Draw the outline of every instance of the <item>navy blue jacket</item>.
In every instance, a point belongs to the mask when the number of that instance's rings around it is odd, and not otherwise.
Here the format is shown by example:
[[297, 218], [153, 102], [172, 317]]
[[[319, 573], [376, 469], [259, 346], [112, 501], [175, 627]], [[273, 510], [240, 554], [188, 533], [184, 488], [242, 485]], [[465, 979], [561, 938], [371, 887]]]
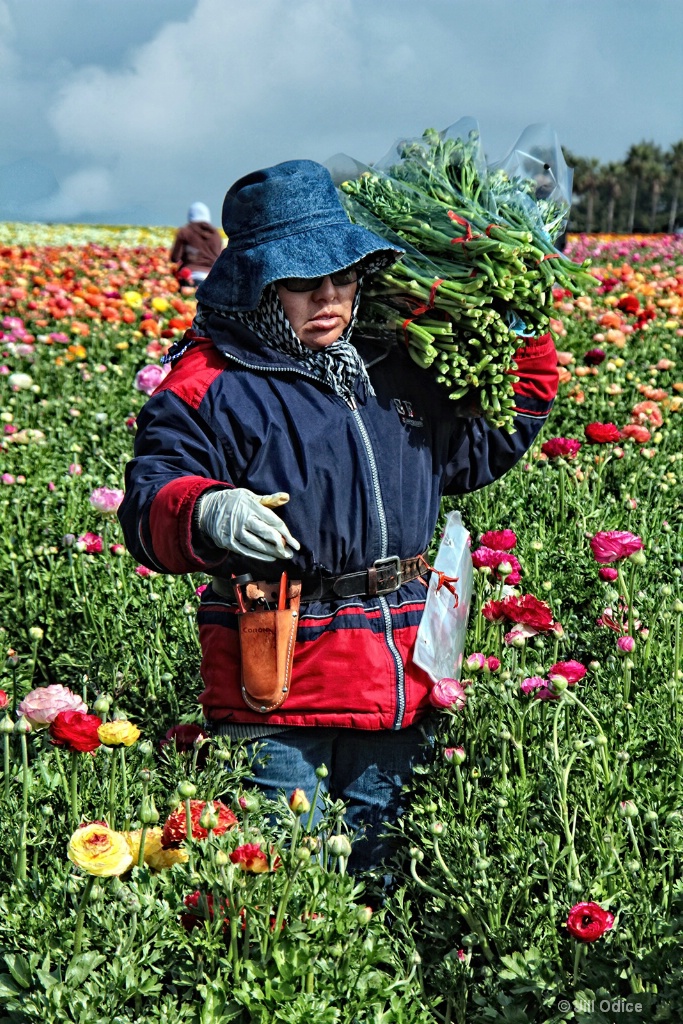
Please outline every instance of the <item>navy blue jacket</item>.
[[[517, 410], [514, 433], [491, 428], [481, 418], [458, 418], [445, 390], [398, 348], [388, 355], [358, 341], [376, 394], [365, 399], [359, 390], [353, 408], [326, 386], [236, 322], [213, 315], [206, 338], [195, 341], [140, 412], [134, 458], [126, 468], [126, 496], [119, 512], [128, 546], [140, 562], [162, 573], [204, 572], [223, 577], [250, 571], [256, 579], [278, 579], [281, 569], [306, 580], [366, 569], [385, 556], [411, 557], [425, 550], [434, 534], [441, 495], [471, 492], [502, 476], [527, 451], [547, 416], [557, 387], [556, 353], [548, 334], [518, 352]], [[410, 658], [427, 590], [419, 579], [386, 596], [310, 603], [302, 607], [290, 696], [281, 708], [266, 717], [269, 724], [306, 724], [396, 729], [418, 719], [428, 704], [429, 680]], [[199, 542], [191, 518], [197, 498], [206, 488], [241, 485], [260, 495], [287, 490], [291, 501], [277, 510], [301, 545], [293, 560], [266, 564], [236, 557]], [[199, 612], [204, 692], [200, 698], [209, 719], [261, 723], [265, 718], [244, 706], [240, 694], [238, 649], [233, 605], [207, 588]]]

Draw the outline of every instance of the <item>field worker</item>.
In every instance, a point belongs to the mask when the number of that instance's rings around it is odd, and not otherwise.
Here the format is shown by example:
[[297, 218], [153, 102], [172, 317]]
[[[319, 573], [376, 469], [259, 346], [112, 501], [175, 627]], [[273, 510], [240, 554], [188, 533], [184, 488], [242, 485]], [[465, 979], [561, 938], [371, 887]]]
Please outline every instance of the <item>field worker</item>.
[[209, 208], [202, 202], [193, 202], [188, 211], [188, 223], [177, 231], [170, 255], [171, 261], [177, 265], [176, 274], [180, 281], [196, 286], [205, 280], [222, 249], [222, 240], [220, 234], [212, 224]]
[[140, 562], [159, 573], [206, 573], [212, 576], [198, 611], [204, 689], [199, 698], [212, 733], [261, 740], [271, 760], [254, 770], [259, 785], [271, 796], [301, 788], [312, 795], [318, 765], [327, 765], [329, 793], [348, 802], [346, 821], [366, 837], [354, 847], [355, 869], [376, 866], [388, 848], [379, 838], [384, 823], [399, 814], [401, 791], [421, 753], [431, 682], [411, 658], [427, 592], [420, 557], [433, 538], [442, 495], [459, 495], [487, 485], [513, 467], [536, 437], [551, 407], [558, 380], [554, 347], [548, 334], [519, 350], [515, 433], [494, 429], [481, 418], [458, 417], [446, 390], [413, 363], [403, 346], [379, 349], [354, 329], [361, 291], [370, 274], [400, 259], [403, 251], [348, 220], [327, 169], [313, 161], [295, 160], [251, 173], [230, 187], [223, 206], [223, 226], [230, 240], [197, 293], [198, 309], [193, 328], [173, 351], [173, 369], [139, 413], [134, 457], [126, 467], [126, 494], [119, 513], [129, 550]]

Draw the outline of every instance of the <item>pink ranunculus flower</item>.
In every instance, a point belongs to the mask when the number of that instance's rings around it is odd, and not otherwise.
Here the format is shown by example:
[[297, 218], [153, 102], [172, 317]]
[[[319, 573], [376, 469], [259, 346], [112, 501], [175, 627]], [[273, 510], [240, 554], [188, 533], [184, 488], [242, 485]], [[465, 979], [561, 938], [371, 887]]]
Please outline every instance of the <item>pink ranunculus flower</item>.
[[501, 666], [501, 662], [497, 657], [493, 656], [488, 656], [486, 663], [487, 672], [494, 673], [498, 672]]
[[460, 710], [465, 706], [467, 699], [463, 685], [457, 680], [449, 678], [441, 678], [431, 689], [429, 698], [432, 705], [438, 708], [451, 708], [455, 710]]
[[102, 537], [91, 532], [86, 532], [78, 537], [76, 543], [78, 549], [88, 554], [97, 554], [102, 552], [103, 548], [103, 542]]
[[590, 544], [595, 560], [599, 563], [608, 563], [623, 560], [644, 547], [641, 538], [627, 531], [600, 531], [591, 538]]
[[134, 387], [145, 394], [150, 396], [170, 371], [170, 365], [148, 364], [138, 371], [135, 377], [134, 383]]
[[144, 578], [149, 578], [158, 575], [157, 573], [152, 570], [148, 567], [143, 565], [137, 565], [134, 571], [137, 575]]
[[613, 582], [618, 579], [618, 570], [610, 567], [601, 567], [598, 572], [599, 578], [606, 582]]
[[505, 577], [505, 583], [513, 586], [521, 581], [521, 566], [517, 558], [513, 555], [501, 550], [497, 550], [486, 547], [481, 547], [472, 552], [472, 560], [474, 568], [489, 567], [495, 574], [498, 579]]
[[655, 428], [662, 426], [663, 422], [662, 412], [656, 402], [649, 400], [635, 404], [630, 415], [633, 422], [646, 423]]
[[543, 700], [555, 699], [559, 699], [559, 694], [552, 691], [549, 686], [547, 680], [539, 676], [526, 677], [521, 683], [520, 687], [523, 693], [527, 695], [531, 695], [535, 698]]
[[651, 433], [646, 427], [639, 423], [631, 423], [625, 425], [621, 431], [622, 438], [627, 438], [641, 444], [646, 443], [651, 439]]
[[501, 530], [494, 530], [484, 533], [481, 538], [481, 544], [485, 547], [498, 551], [504, 551], [508, 552], [514, 549], [517, 543], [517, 537], [514, 531], [510, 529], [505, 529]]
[[635, 639], [629, 635], [628, 635], [617, 638], [617, 648], [624, 653], [631, 653], [635, 647]]
[[18, 714], [25, 717], [35, 729], [46, 728], [56, 717], [61, 711], [73, 711], [87, 713], [87, 706], [79, 696], [61, 684], [52, 684], [45, 687], [38, 687], [28, 693], [17, 707]]
[[476, 652], [469, 655], [466, 660], [466, 665], [469, 670], [475, 672], [482, 671], [486, 666], [486, 658], [483, 653]]
[[587, 669], [582, 663], [574, 660], [559, 662], [551, 666], [548, 675], [551, 681], [554, 675], [559, 675], [565, 678], [570, 686], [574, 685], [586, 675]]
[[94, 489], [89, 498], [91, 506], [99, 512], [103, 514], [114, 514], [118, 509], [123, 500], [124, 494], [123, 490], [116, 488], [101, 487]]

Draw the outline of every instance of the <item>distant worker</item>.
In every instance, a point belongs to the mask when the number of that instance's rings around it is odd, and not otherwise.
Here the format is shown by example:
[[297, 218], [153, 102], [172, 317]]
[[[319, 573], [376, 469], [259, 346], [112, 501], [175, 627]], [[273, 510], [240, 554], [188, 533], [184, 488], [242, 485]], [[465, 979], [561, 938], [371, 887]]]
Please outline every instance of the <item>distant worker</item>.
[[188, 211], [188, 223], [177, 231], [170, 255], [171, 261], [177, 264], [176, 275], [179, 281], [195, 287], [204, 281], [223, 247], [220, 233], [212, 226], [209, 208], [203, 202], [193, 202]]

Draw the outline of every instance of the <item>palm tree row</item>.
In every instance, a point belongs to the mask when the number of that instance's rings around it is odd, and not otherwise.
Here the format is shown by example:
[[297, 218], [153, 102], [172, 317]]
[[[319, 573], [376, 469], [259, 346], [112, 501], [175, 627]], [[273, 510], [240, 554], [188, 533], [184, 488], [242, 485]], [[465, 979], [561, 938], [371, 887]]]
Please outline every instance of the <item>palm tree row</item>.
[[645, 141], [632, 145], [623, 161], [602, 164], [596, 159], [576, 156], [565, 149], [564, 154], [568, 165], [574, 168], [573, 201], [568, 230], [587, 232], [597, 231], [630, 233], [637, 232], [673, 232], [680, 226], [679, 203], [683, 181], [683, 140], [674, 143], [667, 152], [654, 143]]

